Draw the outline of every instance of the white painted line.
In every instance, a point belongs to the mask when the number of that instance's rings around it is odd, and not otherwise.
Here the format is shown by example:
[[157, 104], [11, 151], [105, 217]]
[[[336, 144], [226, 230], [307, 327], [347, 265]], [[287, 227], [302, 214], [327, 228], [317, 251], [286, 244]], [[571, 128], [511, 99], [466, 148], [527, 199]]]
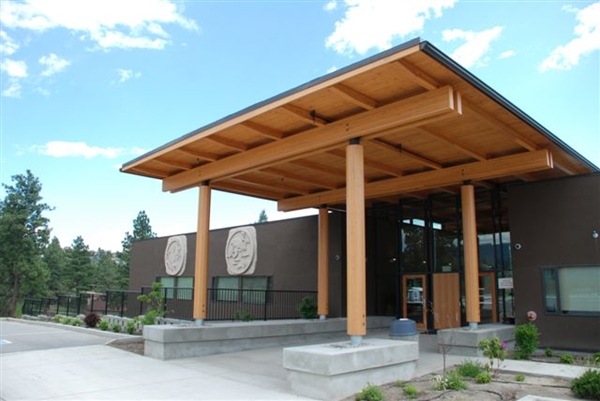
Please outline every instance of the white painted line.
[[0, 339], [0, 345], [11, 344], [11, 342], [7, 340]]

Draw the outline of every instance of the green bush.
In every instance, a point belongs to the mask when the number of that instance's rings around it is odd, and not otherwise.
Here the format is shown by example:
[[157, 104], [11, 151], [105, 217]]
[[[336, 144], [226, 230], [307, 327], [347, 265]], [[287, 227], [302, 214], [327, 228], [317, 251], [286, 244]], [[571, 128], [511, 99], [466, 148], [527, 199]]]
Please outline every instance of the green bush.
[[560, 356], [560, 362], [564, 364], [574, 364], [575, 360], [574, 356], [569, 354], [565, 354]]
[[83, 323], [82, 322], [79, 318], [71, 318], [68, 324], [72, 325], [73, 326], [82, 326]]
[[240, 311], [235, 312], [234, 316], [234, 320], [247, 322], [252, 321], [256, 318], [254, 316], [249, 310], [245, 309]]
[[525, 375], [521, 374], [515, 376], [515, 380], [518, 382], [524, 382], [525, 380]]
[[595, 365], [600, 365], [600, 352], [598, 352], [593, 355], [593, 360]]
[[416, 387], [412, 385], [406, 385], [403, 389], [404, 394], [410, 399], [414, 399], [418, 397], [418, 391]]
[[553, 355], [553, 350], [549, 348], [546, 348], [544, 352], [547, 357], [552, 357]]
[[317, 306], [313, 298], [305, 295], [302, 299], [297, 308], [301, 318], [304, 319], [314, 319], [318, 317], [318, 311]]
[[146, 310], [144, 315], [141, 321], [143, 325], [152, 325], [156, 323], [156, 319], [165, 315], [164, 304], [164, 298], [162, 288], [162, 283], [158, 282], [154, 282], [152, 285], [152, 290], [145, 294], [138, 296], [137, 298], [141, 303], [146, 304]]
[[492, 379], [491, 375], [486, 371], [487, 372], [482, 372], [478, 374], [475, 378], [475, 382], [481, 384], [490, 383]]
[[384, 396], [382, 390], [378, 386], [371, 384], [367, 384], [367, 386], [359, 391], [355, 398], [356, 401], [384, 401]]
[[493, 337], [495, 338], [490, 338], [481, 340], [478, 345], [480, 350], [482, 350], [484, 356], [489, 359], [489, 370], [494, 370], [494, 374], [495, 376], [498, 372], [501, 364], [508, 355], [507, 348], [506, 344], [497, 337]]
[[596, 370], [587, 370], [583, 375], [571, 381], [571, 391], [578, 397], [586, 399], [600, 400], [600, 371]]
[[467, 389], [468, 387], [466, 383], [463, 378], [457, 370], [452, 370], [447, 372], [444, 376], [435, 376], [433, 389], [438, 391], [447, 390], [455, 390], [455, 391]]
[[126, 327], [126, 332], [131, 335], [135, 333], [136, 329], [136, 322], [133, 320], [131, 320], [127, 322]]
[[109, 326], [109, 322], [105, 320], [101, 320], [98, 326], [102, 331], [106, 331], [107, 330]]
[[539, 332], [536, 326], [531, 323], [525, 323], [527, 324], [517, 325], [515, 329], [515, 341], [516, 345], [515, 350], [515, 356], [519, 359], [529, 359], [533, 352], [538, 348], [539, 342]]
[[121, 331], [121, 327], [120, 324], [115, 322], [110, 327], [113, 332], [118, 333]]
[[464, 361], [456, 367], [457, 370], [461, 376], [466, 377], [474, 378], [485, 369], [483, 365], [478, 361], [467, 360]]

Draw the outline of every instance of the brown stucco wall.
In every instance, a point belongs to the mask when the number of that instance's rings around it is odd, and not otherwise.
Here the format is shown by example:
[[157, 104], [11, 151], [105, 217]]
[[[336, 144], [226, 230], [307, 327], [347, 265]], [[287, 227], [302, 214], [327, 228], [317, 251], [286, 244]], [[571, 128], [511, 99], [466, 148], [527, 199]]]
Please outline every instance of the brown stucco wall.
[[[594, 229], [600, 231], [600, 174], [593, 174], [516, 186], [509, 188], [509, 213], [511, 237], [513, 252], [514, 286], [516, 324], [527, 322], [526, 315], [529, 310], [535, 311], [538, 317], [535, 323], [539, 329], [541, 346], [562, 349], [574, 349], [596, 351], [600, 350], [600, 317], [580, 317], [548, 314], [544, 312], [541, 268], [547, 266], [600, 265], [600, 239], [594, 239], [592, 235]], [[520, 250], [515, 249], [517, 244], [521, 246]]]
[[[272, 290], [302, 290], [317, 291], [317, 232], [318, 224], [317, 215], [300, 218], [255, 224], [257, 235], [257, 262], [254, 276], [272, 276]], [[164, 264], [164, 254], [168, 236], [134, 242], [132, 246], [130, 277], [130, 290], [138, 290], [144, 286], [149, 286], [159, 276], [166, 276]], [[329, 268], [330, 292], [330, 316], [335, 317], [344, 315], [343, 306], [343, 259], [342, 254], [343, 216], [339, 213], [330, 213], [330, 264]], [[225, 246], [230, 228], [211, 230], [209, 241], [209, 288], [214, 276], [228, 276], [225, 258]], [[187, 254], [186, 267], [183, 276], [194, 277], [196, 233], [185, 234], [187, 238]]]

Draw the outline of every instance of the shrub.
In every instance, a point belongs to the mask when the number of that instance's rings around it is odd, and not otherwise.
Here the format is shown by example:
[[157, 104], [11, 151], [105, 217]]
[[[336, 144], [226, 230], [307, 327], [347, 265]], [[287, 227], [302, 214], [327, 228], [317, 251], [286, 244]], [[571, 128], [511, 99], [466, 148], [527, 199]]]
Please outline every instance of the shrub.
[[406, 385], [403, 389], [404, 394], [410, 399], [414, 399], [418, 397], [418, 391], [416, 387], [412, 385]]
[[493, 337], [495, 338], [484, 339], [479, 342], [479, 349], [483, 351], [484, 356], [486, 356], [489, 360], [489, 369], [494, 371], [495, 376], [498, 372], [501, 364], [508, 355], [507, 350], [506, 344], [497, 337]]
[[52, 318], [52, 322], [57, 323], [61, 323], [61, 322], [63, 318], [64, 317], [60, 315], [56, 315]]
[[547, 357], [552, 357], [553, 355], [553, 350], [550, 348], [546, 348], [544, 352]]
[[599, 365], [600, 365], [600, 352], [598, 352], [594, 354], [593, 357], [594, 364]]
[[109, 322], [105, 320], [101, 320], [98, 325], [99, 327], [102, 331], [106, 331], [107, 330], [109, 326]]
[[539, 336], [539, 332], [536, 326], [531, 323], [527, 323], [520, 325], [516, 326], [515, 331], [516, 353], [515, 355], [520, 359], [529, 359], [532, 353], [538, 348], [539, 342], [538, 338]]
[[301, 318], [304, 319], [314, 319], [318, 317], [317, 310], [318, 312], [317, 306], [313, 298], [308, 296], [304, 296], [301, 300], [297, 308]]
[[121, 331], [121, 327], [120, 324], [115, 322], [111, 325], [110, 326], [111, 330], [116, 333], [119, 333]]
[[524, 382], [525, 380], [525, 375], [521, 374], [515, 376], [515, 380], [518, 382]]
[[133, 320], [131, 320], [127, 322], [126, 327], [126, 332], [131, 335], [135, 333], [136, 329], [136, 322]]
[[457, 366], [457, 370], [461, 376], [466, 377], [474, 378], [480, 373], [484, 370], [484, 367], [479, 361], [467, 360]]
[[587, 370], [583, 375], [571, 381], [571, 391], [577, 396], [581, 398], [588, 399], [600, 400], [600, 371], [596, 370]]
[[483, 384], [490, 383], [492, 379], [491, 375], [486, 371], [478, 374], [475, 378], [475, 382], [481, 384]]
[[378, 386], [371, 384], [367, 384], [366, 388], [361, 389], [359, 393], [355, 396], [356, 401], [384, 401], [384, 396], [382, 390]]
[[401, 380], [397, 380], [394, 382], [394, 386], [400, 388], [404, 388], [406, 385], [406, 383]]
[[162, 288], [162, 283], [158, 282], [154, 282], [152, 285], [152, 290], [145, 294], [138, 296], [137, 299], [144, 304], [146, 304], [146, 311], [141, 321], [143, 325], [151, 325], [156, 323], [156, 319], [165, 315], [164, 306], [164, 300]]
[[574, 364], [575, 360], [574, 356], [569, 354], [565, 354], [560, 356], [560, 362], [564, 364]]
[[455, 390], [455, 391], [467, 389], [468, 387], [466, 383], [456, 369], [447, 372], [444, 376], [434, 376], [434, 384], [433, 389], [438, 391], [447, 390]]
[[249, 310], [245, 309], [240, 311], [235, 312], [234, 316], [234, 320], [247, 322], [252, 321], [256, 318], [254, 316]]
[[102, 320], [98, 314], [91, 312], [93, 313], [89, 313], [85, 316], [84, 321], [87, 327], [94, 328], [98, 325], [97, 324]]
[[78, 318], [71, 318], [68, 324], [72, 325], [73, 326], [81, 326], [83, 324], [81, 320]]

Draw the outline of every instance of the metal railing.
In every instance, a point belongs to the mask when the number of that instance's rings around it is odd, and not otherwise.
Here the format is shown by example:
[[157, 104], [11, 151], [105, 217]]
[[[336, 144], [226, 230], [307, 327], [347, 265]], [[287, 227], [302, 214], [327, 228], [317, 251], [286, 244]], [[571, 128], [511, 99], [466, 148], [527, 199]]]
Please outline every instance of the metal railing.
[[[292, 291], [270, 290], [236, 289], [222, 289], [208, 288], [207, 320], [219, 321], [230, 320], [254, 320], [295, 319], [300, 318], [299, 305], [308, 297], [316, 306], [317, 291]], [[22, 310], [23, 315], [43, 315], [50, 316], [57, 315], [74, 316], [93, 312], [103, 315], [109, 314], [132, 318], [145, 313], [147, 306], [136, 298], [140, 295], [145, 294], [151, 291], [151, 287], [143, 287], [140, 292], [133, 291], [110, 290], [103, 293], [82, 293], [72, 296], [65, 295], [35, 299], [29, 298], [25, 300]], [[186, 320], [193, 320], [193, 288], [164, 288], [160, 288], [166, 318]]]

